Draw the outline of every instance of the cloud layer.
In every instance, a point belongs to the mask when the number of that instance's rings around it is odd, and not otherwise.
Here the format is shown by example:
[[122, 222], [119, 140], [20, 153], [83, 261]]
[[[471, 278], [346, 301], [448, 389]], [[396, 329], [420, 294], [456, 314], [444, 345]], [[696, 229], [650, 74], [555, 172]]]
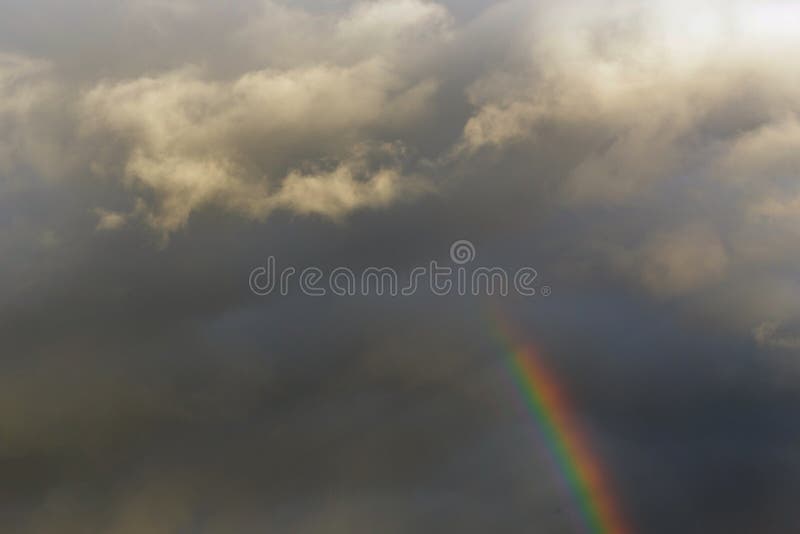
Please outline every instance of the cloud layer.
[[800, 147], [799, 9], [792, 2], [720, 1], [507, 2], [402, 0], [306, 2], [238, 0], [223, 9], [214, 3], [115, 0], [99, 11], [94, 2], [8, 1], [0, 9], [0, 459], [0, 531], [27, 533], [330, 532], [574, 532], [574, 518], [514, 389], [482, 301], [417, 295], [407, 299], [257, 298], [247, 290], [247, 274], [272, 254], [284, 265], [332, 267], [392, 266], [402, 272], [446, 257], [452, 241], [467, 238], [478, 246], [476, 265], [533, 266], [555, 291], [549, 299], [507, 299], [500, 303], [560, 379], [637, 532], [785, 532], [797, 523], [800, 459], [794, 449], [800, 283], [797, 279]]

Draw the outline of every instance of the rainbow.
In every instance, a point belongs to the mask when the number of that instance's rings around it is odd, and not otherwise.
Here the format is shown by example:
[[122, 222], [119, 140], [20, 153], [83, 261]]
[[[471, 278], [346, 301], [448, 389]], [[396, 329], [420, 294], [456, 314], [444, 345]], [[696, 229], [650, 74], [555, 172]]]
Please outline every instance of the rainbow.
[[507, 321], [496, 311], [493, 320], [497, 337], [508, 353], [507, 362], [511, 373], [539, 432], [543, 437], [546, 447], [576, 506], [586, 532], [594, 534], [631, 534], [632, 530], [622, 517], [604, 472], [579, 429], [563, 390], [554, 376], [549, 372], [536, 349], [516, 342]]

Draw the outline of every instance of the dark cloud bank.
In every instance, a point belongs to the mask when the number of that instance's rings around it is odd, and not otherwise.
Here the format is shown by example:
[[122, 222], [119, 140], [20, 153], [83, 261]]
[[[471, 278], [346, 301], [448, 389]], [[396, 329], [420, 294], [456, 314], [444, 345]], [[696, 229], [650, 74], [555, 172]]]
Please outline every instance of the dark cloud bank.
[[577, 532], [569, 501], [555, 480], [529, 416], [522, 408], [487, 316], [491, 303], [481, 297], [358, 297], [254, 296], [247, 275], [270, 254], [286, 265], [410, 268], [446, 259], [453, 240], [472, 240], [481, 265], [534, 266], [554, 291], [550, 297], [500, 299], [500, 305], [560, 377], [637, 533], [789, 533], [800, 525], [800, 438], [798, 241], [800, 144], [797, 6], [787, 2], [425, 2], [418, 0], [211, 3], [123, 0], [101, 3], [9, 0], [0, 7], [0, 529], [16, 533], [100, 533]]

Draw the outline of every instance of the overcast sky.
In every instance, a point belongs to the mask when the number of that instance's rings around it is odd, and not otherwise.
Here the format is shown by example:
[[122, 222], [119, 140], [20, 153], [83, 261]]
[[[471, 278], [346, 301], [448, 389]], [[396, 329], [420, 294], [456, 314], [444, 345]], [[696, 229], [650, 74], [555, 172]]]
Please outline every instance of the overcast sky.
[[[800, 269], [800, 4], [791, 1], [711, 0], [374, 1], [2, 0], [0, 21], [0, 531], [19, 534], [484, 533], [579, 534], [571, 502], [548, 460], [545, 442], [520, 399], [490, 315], [499, 306], [525, 344], [536, 347], [563, 389], [623, 512], [638, 533], [785, 534], [800, 525]], [[450, 259], [450, 245], [468, 239], [476, 249], [475, 266], [534, 267], [550, 296], [495, 298], [449, 295], [310, 297], [299, 291], [257, 297], [248, 286], [249, 275], [272, 255], [284, 266], [410, 269]]]

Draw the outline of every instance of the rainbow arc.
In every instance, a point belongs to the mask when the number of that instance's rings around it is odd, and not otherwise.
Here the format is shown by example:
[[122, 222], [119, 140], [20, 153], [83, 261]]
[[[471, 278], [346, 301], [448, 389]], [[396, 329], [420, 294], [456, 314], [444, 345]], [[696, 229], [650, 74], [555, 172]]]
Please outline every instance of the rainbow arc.
[[586, 532], [593, 534], [632, 534], [632, 529], [622, 515], [606, 473], [578, 425], [564, 389], [544, 363], [538, 350], [533, 346], [520, 343], [512, 334], [508, 324], [497, 311], [493, 319], [497, 335], [507, 352], [507, 363], [528, 411], [544, 442], [554, 464], [566, 483], [573, 502], [577, 508]]

